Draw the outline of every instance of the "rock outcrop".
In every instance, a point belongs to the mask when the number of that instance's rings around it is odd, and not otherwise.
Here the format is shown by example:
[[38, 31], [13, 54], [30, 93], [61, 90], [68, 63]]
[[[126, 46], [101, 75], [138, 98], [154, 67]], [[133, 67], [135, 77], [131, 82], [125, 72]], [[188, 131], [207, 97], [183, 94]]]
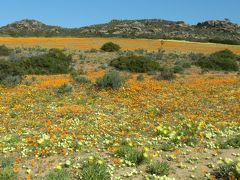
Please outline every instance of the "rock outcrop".
[[199, 23], [196, 25], [189, 25], [182, 21], [170, 21], [158, 19], [144, 19], [142, 20], [113, 20], [108, 23], [89, 26], [85, 27], [77, 28], [64, 28], [56, 26], [49, 26], [38, 21], [34, 20], [24, 20], [16, 22], [0, 28], [0, 35], [3, 36], [45, 36], [49, 37], [58, 36], [63, 37], [67, 36], [76, 37], [117, 37], [140, 38], [154, 38], [177, 39], [193, 41], [204, 41], [217, 40], [221, 42], [226, 40], [230, 42], [240, 42], [240, 26], [231, 22], [228, 20], [212, 20]]

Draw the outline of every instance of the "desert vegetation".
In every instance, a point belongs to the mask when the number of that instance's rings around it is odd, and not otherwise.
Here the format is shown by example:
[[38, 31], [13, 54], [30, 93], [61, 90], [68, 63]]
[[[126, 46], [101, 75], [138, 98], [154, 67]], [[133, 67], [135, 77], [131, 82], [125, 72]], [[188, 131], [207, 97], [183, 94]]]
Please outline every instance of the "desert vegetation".
[[9, 47], [14, 48], [20, 47], [25, 48], [32, 48], [37, 46], [41, 46], [43, 48], [57, 48], [62, 49], [66, 48], [72, 50], [81, 50], [100, 49], [104, 44], [108, 42], [112, 42], [119, 45], [123, 51], [127, 50], [131, 51], [139, 49], [143, 49], [149, 51], [156, 51], [162, 47], [165, 51], [175, 53], [192, 53], [190, 52], [199, 53], [203, 53], [207, 54], [226, 49], [230, 50], [236, 54], [240, 54], [239, 46], [227, 45], [221, 44], [193, 42], [189, 42], [174, 40], [145, 39], [116, 38], [49, 38], [37, 37], [39, 38], [33, 37], [26, 38], [20, 37], [16, 38], [8, 37], [0, 37], [0, 44], [4, 44]]
[[120, 50], [121, 48], [119, 45], [112, 42], [108, 42], [104, 44], [101, 48], [101, 50], [105, 51], [106, 52], [116, 52]]
[[186, 52], [175, 52], [166, 50], [162, 45], [154, 50], [150, 49], [139, 49], [127, 50], [122, 47], [116, 51], [105, 51], [101, 48], [104, 42], [98, 48], [92, 47], [88, 49], [56, 49], [41, 47], [27, 47], [1, 46], [6, 53], [0, 56], [0, 115], [1, 119], [0, 130], [0, 179], [47, 179], [51, 180], [60, 179], [66, 180], [73, 179], [99, 180], [106, 179], [226, 179], [238, 179], [240, 175], [240, 156], [239, 152], [240, 144], [240, 114], [239, 110], [240, 96], [239, 56], [237, 47], [234, 52], [225, 48], [203, 54], [198, 51]]

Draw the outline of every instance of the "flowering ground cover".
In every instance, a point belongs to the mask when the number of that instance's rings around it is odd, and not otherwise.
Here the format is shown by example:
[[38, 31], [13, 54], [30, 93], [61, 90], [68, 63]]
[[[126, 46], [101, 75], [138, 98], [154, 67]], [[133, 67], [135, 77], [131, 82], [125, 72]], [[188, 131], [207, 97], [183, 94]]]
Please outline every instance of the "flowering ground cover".
[[161, 47], [168, 52], [174, 52], [189, 53], [193, 52], [198, 53], [210, 53], [221, 50], [228, 49], [232, 51], [236, 54], [240, 54], [240, 45], [229, 45], [209, 43], [189, 42], [185, 41], [167, 40], [162, 40], [140, 39], [114, 38], [20, 38], [4, 37], [0, 37], [0, 44], [4, 44], [8, 46], [13, 48], [18, 47], [30, 48], [38, 46], [45, 48], [65, 48], [75, 50], [88, 50], [92, 48], [94, 49], [98, 49], [105, 43], [111, 41], [118, 44], [122, 47], [122, 50], [127, 50], [146, 49], [150, 51], [156, 51]]
[[[15, 87], [0, 87], [0, 160], [4, 158], [13, 158], [11, 167], [0, 163], [0, 178], [27, 179], [61, 179], [92, 179], [89, 175], [95, 168], [99, 168], [99, 172], [108, 172], [98, 174], [100, 179], [214, 179], [214, 171], [218, 166], [219, 162], [230, 164], [232, 162], [229, 158], [236, 162], [233, 167], [239, 174], [240, 152], [240, 76], [235, 74], [229, 74], [179, 75], [175, 81], [158, 81], [144, 73], [144, 81], [137, 81], [137, 74], [131, 74], [124, 86], [117, 90], [110, 90], [98, 89], [88, 84], [74, 84], [69, 75], [29, 76], [24, 80], [32, 83], [23, 83]], [[57, 88], [64, 84], [73, 84], [73, 91], [62, 94], [57, 93]], [[104, 71], [88, 72], [86, 76], [94, 83], [97, 77], [103, 76]], [[154, 161], [167, 162], [158, 166], [154, 165]], [[62, 173], [54, 174], [57, 170]], [[236, 179], [236, 174], [231, 176]]]

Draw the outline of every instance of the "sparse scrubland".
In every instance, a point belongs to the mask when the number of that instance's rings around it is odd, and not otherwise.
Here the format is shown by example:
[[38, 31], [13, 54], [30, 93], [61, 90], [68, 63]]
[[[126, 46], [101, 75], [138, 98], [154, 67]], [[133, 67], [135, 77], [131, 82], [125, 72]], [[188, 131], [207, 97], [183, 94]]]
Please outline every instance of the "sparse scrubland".
[[115, 50], [93, 49], [86, 50], [66, 49], [48, 49], [41, 47], [19, 47], [11, 48], [4, 46], [0, 46], [0, 179], [44, 179], [55, 180], [82, 179], [86, 180], [131, 179], [233, 179], [240, 179], [240, 78], [239, 74], [240, 56], [231, 51], [222, 49], [203, 54], [198, 51], [179, 53], [165, 50], [164, 44], [154, 51], [144, 49], [126, 50], [120, 46]]

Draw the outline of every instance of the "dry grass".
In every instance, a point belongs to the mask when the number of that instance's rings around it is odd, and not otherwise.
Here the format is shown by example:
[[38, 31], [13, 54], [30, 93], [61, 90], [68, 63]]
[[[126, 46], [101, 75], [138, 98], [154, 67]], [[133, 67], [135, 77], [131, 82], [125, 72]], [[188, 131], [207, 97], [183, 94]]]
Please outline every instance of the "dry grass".
[[156, 50], [162, 47], [169, 52], [192, 52], [209, 53], [225, 49], [229, 49], [235, 53], [240, 55], [240, 46], [232, 45], [228, 45], [209, 43], [187, 42], [186, 41], [162, 40], [137, 39], [133, 39], [111, 38], [18, 38], [2, 37], [0, 40], [0, 44], [4, 44], [11, 47], [28, 47], [39, 46], [47, 48], [64, 48], [81, 50], [85, 50], [93, 48], [98, 49], [105, 43], [111, 41], [120, 45], [123, 50], [133, 50], [137, 49]]

